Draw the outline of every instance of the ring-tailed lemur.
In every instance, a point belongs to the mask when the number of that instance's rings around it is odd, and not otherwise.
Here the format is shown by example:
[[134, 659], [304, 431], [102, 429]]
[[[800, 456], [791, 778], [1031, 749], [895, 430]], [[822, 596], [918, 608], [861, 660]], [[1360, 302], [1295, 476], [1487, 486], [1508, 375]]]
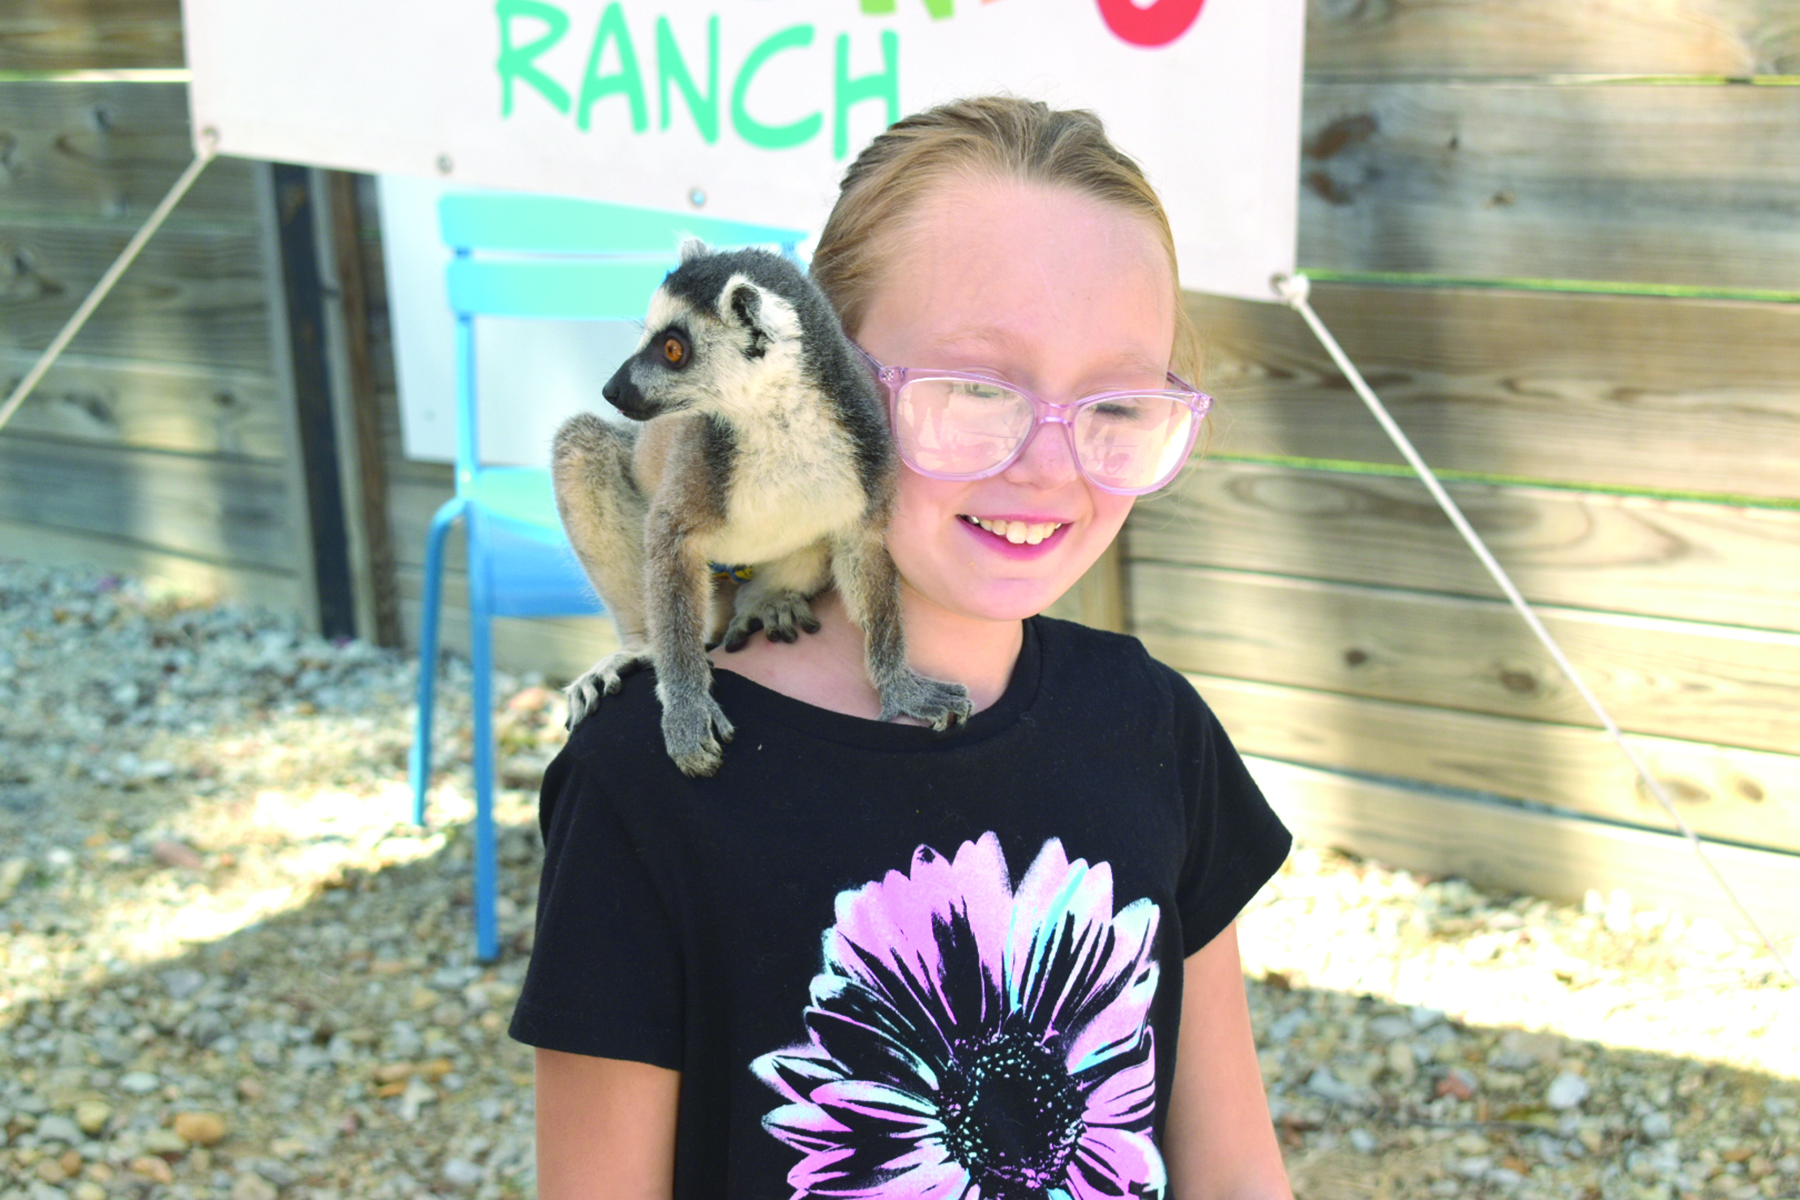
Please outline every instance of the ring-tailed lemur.
[[571, 729], [637, 666], [654, 663], [667, 751], [688, 775], [714, 774], [733, 728], [712, 696], [707, 633], [715, 631], [712, 563], [749, 564], [750, 578], [736, 586], [735, 608], [721, 635], [727, 648], [741, 646], [758, 628], [784, 642], [818, 628], [807, 601], [835, 580], [850, 618], [864, 631], [867, 672], [881, 699], [883, 720], [905, 714], [943, 730], [972, 712], [966, 687], [921, 677], [907, 666], [898, 575], [884, 542], [898, 465], [876, 384], [818, 287], [790, 261], [764, 250], [710, 251], [693, 239], [650, 303], [644, 339], [602, 390], [607, 401], [639, 425], [609, 423], [591, 414], [576, 415], [559, 428], [552, 451], [557, 506], [576, 553], [618, 627], [622, 649], [597, 663], [567, 689]]

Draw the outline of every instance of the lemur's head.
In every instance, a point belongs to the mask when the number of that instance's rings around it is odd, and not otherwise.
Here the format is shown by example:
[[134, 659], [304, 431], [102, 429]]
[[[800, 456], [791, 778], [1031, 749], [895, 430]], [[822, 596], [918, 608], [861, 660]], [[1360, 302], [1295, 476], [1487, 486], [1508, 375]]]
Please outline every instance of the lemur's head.
[[774, 253], [758, 250], [710, 251], [696, 238], [681, 247], [681, 262], [651, 297], [644, 334], [636, 352], [622, 364], [602, 390], [603, 397], [628, 418], [643, 420], [682, 410], [709, 411], [729, 417], [750, 412], [793, 390], [802, 370], [803, 321], [797, 307], [812, 285], [794, 264]]

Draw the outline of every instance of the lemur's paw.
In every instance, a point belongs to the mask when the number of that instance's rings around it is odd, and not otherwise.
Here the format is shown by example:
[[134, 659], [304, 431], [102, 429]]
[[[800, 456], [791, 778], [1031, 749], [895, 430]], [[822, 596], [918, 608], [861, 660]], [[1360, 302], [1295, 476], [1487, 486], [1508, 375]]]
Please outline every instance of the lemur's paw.
[[715, 774], [722, 763], [722, 743], [730, 741], [735, 730], [709, 692], [686, 700], [665, 701], [662, 722], [666, 749], [678, 768], [689, 777], [709, 777]]
[[908, 716], [920, 721], [941, 732], [967, 721], [973, 711], [973, 705], [966, 687], [959, 683], [933, 680], [909, 671], [883, 690], [881, 720], [891, 720], [899, 716]]
[[602, 697], [616, 693], [622, 685], [624, 677], [652, 662], [648, 652], [627, 650], [621, 650], [597, 662], [563, 691], [569, 704], [565, 724], [566, 730], [571, 731], [598, 706]]
[[740, 592], [740, 602], [725, 632], [722, 644], [729, 653], [742, 648], [757, 630], [763, 630], [770, 641], [794, 643], [801, 632], [816, 633], [820, 628], [819, 620], [812, 614], [807, 598], [799, 592], [784, 590], [765, 593], [751, 598]]

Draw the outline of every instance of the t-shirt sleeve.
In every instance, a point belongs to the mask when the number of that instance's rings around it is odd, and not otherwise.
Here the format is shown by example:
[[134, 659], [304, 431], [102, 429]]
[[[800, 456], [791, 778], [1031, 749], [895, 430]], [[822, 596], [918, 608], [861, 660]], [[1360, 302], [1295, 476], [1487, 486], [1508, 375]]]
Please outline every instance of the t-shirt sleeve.
[[1184, 677], [1170, 670], [1176, 713], [1176, 735], [1188, 813], [1188, 848], [1177, 895], [1185, 956], [1197, 952], [1223, 931], [1285, 860], [1293, 842], [1290, 834], [1270, 806], [1219, 721]]
[[681, 1068], [683, 974], [681, 944], [666, 897], [632, 830], [603, 786], [594, 765], [566, 747], [546, 773], [540, 801], [540, 823], [545, 845], [532, 955], [509, 1031], [515, 1039], [539, 1048]]

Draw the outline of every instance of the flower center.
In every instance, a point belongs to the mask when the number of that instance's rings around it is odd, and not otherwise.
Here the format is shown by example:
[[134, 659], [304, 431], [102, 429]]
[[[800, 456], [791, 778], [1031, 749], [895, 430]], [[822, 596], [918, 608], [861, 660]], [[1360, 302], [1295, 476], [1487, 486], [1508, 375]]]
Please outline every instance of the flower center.
[[946, 1127], [946, 1148], [968, 1172], [984, 1200], [1035, 1195], [1064, 1181], [1064, 1167], [1083, 1131], [1083, 1100], [1060, 1059], [1027, 1031], [1011, 1030], [978, 1044], [959, 1048], [956, 1066], [939, 1095], [939, 1111]]

